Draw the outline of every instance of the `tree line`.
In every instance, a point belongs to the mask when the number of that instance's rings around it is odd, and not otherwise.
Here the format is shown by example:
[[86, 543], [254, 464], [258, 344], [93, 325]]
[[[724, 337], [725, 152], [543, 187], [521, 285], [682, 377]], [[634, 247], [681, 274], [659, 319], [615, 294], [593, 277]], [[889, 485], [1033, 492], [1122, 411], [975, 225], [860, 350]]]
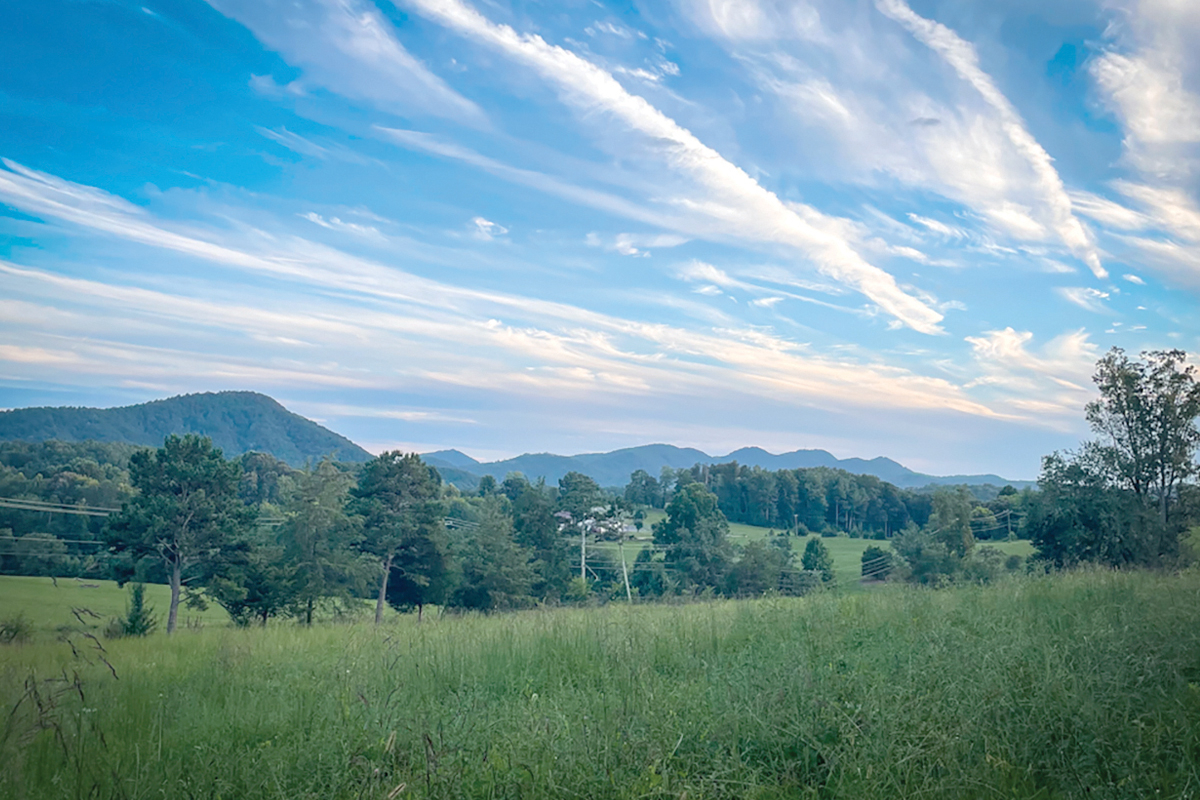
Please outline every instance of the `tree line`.
[[[1085, 411], [1097, 438], [1075, 451], [1046, 456], [1037, 491], [1004, 488], [985, 502], [964, 487], [908, 492], [876, 478], [825, 468], [774, 471], [728, 463], [664, 471], [656, 478], [637, 470], [620, 496], [605, 492], [588, 476], [573, 471], [552, 486], [514, 473], [500, 481], [485, 476], [469, 495], [446, 483], [415, 454], [385, 453], [361, 466], [326, 461], [298, 471], [265, 454], [251, 453], [230, 461], [201, 436], [169, 437], [157, 451], [103, 443], [0, 444], [0, 571], [12, 574], [86, 575], [165, 583], [172, 588], [167, 630], [176, 628], [179, 603], [216, 601], [242, 622], [288, 615], [310, 624], [318, 612], [352, 609], [370, 598], [378, 621], [387, 606], [421, 613], [425, 605], [484, 610], [612, 599], [800, 594], [832, 584], [833, 571], [822, 537], [851, 536], [888, 540], [863, 554], [862, 576], [937, 585], [958, 580], [987, 580], [1019, 564], [980, 541], [1022, 536], [1036, 546], [1035, 564], [1051, 570], [1089, 562], [1115, 567], [1176, 565], [1189, 558], [1184, 538], [1200, 518], [1196, 479], [1200, 390], [1182, 351], [1154, 351], [1136, 360], [1115, 349], [1096, 365], [1097, 398]], [[728, 537], [730, 520], [773, 529], [764, 539], [735, 546]], [[666, 512], [645, 536], [643, 521], [651, 508]], [[793, 536], [809, 536], [800, 554]]]

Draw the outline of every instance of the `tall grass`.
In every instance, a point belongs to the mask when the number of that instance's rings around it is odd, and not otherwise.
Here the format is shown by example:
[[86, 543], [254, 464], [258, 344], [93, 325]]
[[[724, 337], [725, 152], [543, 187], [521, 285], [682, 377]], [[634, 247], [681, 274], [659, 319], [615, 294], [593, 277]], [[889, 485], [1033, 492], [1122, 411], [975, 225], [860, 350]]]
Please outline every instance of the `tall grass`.
[[681, 607], [625, 606], [396, 622], [377, 630], [365, 626], [186, 631], [175, 637], [114, 641], [101, 654], [92, 642], [29, 645], [1, 650], [6, 724], [0, 749], [0, 796], [39, 798], [450, 798], [1101, 797], [1194, 796], [1200, 788], [1200, 577], [1097, 572], [1016, 580], [1001, 585], [934, 592], [896, 586], [865, 594], [703, 604]]

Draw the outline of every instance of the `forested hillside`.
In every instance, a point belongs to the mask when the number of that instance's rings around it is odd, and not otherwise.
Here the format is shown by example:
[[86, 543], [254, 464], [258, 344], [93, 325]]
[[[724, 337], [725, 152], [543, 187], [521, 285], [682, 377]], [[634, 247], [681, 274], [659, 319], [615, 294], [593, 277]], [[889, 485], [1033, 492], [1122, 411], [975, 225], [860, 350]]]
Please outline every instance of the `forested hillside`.
[[370, 459], [370, 454], [346, 438], [288, 410], [268, 396], [252, 392], [219, 392], [186, 395], [130, 406], [106, 409], [57, 407], [26, 408], [0, 412], [0, 441], [80, 441], [117, 442], [156, 447], [169, 435], [193, 433], [207, 437], [229, 457], [252, 451], [268, 453], [295, 466], [329, 456], [341, 461], [362, 462]]

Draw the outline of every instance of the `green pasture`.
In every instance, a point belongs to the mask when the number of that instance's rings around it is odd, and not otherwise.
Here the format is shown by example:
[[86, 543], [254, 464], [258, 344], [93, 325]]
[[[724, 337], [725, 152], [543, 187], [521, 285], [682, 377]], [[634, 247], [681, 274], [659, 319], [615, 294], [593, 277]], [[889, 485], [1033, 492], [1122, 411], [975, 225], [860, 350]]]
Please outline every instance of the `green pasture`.
[[[852, 588], [858, 584], [861, 574], [861, 554], [872, 545], [891, 549], [887, 541], [839, 537], [820, 537], [830, 553], [839, 587]], [[659, 509], [647, 512], [642, 531], [635, 533], [633, 540], [625, 543], [626, 560], [631, 564], [641, 549], [652, 543], [651, 525], [665, 518], [665, 513]], [[735, 544], [743, 544], [781, 534], [781, 530], [730, 522], [729, 539]], [[1035, 551], [1029, 541], [1019, 540], [1014, 542], [996, 541], [985, 541], [977, 544], [994, 547], [1007, 555], [1015, 554], [1027, 559]], [[788, 537], [794, 551], [798, 556], [803, 553], [809, 537]], [[617, 549], [614, 543], [596, 543], [593, 547], [615, 555]]]
[[[103, 631], [109, 620], [126, 614], [129, 595], [128, 588], [119, 588], [114, 581], [62, 578], [2, 576], [0, 580], [0, 620], [21, 616], [30, 622], [38, 634], [52, 633], [65, 626], [95, 632]], [[230, 617], [220, 606], [210, 603], [205, 611], [180, 606], [180, 627], [193, 627], [229, 623]], [[145, 599], [159, 617], [161, 626], [165, 627], [166, 613], [169, 605], [170, 591], [166, 585], [147, 584]]]
[[365, 624], [240, 629], [215, 625], [165, 636], [104, 642], [104, 653], [84, 638], [0, 647], [0, 701], [7, 712], [0, 747], [0, 798], [273, 798], [293, 800], [436, 798], [1122, 798], [1195, 796], [1200, 783], [1200, 576], [1097, 571], [1009, 580], [937, 591], [889, 584], [874, 592], [712, 603], [544, 610], [491, 616], [398, 617], [377, 629]]
[[[0, 576], [0, 622], [21, 616], [32, 625], [34, 637], [39, 640], [52, 639], [67, 631], [86, 631], [96, 635], [102, 634], [111, 619], [126, 614], [130, 587], [119, 588], [115, 582], [66, 578]], [[179, 611], [179, 628], [197, 629], [212, 626], [229, 626], [231, 619], [221, 606], [210, 602], [205, 609], [190, 608], [182, 602]], [[145, 600], [159, 620], [159, 634], [165, 629], [170, 592], [166, 585], [147, 584]], [[373, 614], [374, 601], [363, 600], [362, 615]], [[332, 609], [320, 608], [317, 619], [331, 619], [334, 615]], [[384, 611], [388, 618], [400, 615], [389, 607]], [[291, 623], [284, 621], [272, 621], [271, 625]]]

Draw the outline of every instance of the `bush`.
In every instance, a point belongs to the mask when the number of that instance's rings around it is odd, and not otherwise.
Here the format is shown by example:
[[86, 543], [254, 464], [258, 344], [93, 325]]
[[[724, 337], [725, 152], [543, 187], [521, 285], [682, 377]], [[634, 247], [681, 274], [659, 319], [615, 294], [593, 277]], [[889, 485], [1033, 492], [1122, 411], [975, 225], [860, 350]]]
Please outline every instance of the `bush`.
[[892, 551], [873, 545], [866, 548], [861, 557], [861, 574], [864, 579], [886, 580], [894, 568], [894, 556]]
[[834, 580], [834, 576], [832, 559], [824, 543], [818, 538], [810, 538], [807, 543], [802, 558], [802, 566], [805, 571], [812, 571], [820, 573], [824, 582], [830, 583]]
[[788, 596], [802, 596], [826, 589], [826, 584], [822, 573], [814, 570], [801, 570], [784, 574], [781, 581], [781, 593]]
[[29, 641], [32, 637], [34, 625], [20, 612], [15, 616], [0, 621], [0, 644], [19, 644]]
[[108, 637], [115, 638], [130, 636], [145, 636], [152, 632], [157, 626], [158, 622], [157, 618], [153, 613], [153, 609], [145, 604], [145, 584], [138, 583], [130, 585], [130, 597], [125, 617], [112, 620], [107, 627], [105, 632]]

